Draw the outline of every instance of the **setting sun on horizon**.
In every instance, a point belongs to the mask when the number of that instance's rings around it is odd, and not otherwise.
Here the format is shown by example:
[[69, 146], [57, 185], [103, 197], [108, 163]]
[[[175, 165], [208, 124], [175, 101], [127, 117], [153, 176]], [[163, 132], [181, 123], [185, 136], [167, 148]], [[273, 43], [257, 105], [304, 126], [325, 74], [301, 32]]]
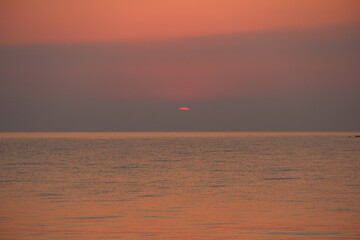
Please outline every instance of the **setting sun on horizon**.
[[60, 239], [212, 240], [217, 239], [267, 240], [298, 240], [359, 239], [360, 232], [360, 0], [0, 0], [0, 239], [16, 239], [37, 240]]

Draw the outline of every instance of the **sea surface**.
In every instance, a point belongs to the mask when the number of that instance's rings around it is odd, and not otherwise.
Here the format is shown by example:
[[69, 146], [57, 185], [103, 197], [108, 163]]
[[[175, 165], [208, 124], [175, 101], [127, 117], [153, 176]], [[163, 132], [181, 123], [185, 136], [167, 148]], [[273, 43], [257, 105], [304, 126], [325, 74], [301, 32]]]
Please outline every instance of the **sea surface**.
[[360, 133], [323, 132], [305, 133], [120, 133], [0, 133], [0, 240], [23, 239], [193, 239], [360, 239], [360, 138], [354, 138]]

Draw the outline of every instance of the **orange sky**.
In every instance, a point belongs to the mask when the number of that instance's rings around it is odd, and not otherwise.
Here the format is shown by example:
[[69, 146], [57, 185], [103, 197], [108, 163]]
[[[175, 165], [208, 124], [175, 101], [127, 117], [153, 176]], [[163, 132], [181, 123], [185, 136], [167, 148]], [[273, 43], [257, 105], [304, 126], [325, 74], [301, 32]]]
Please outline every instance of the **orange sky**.
[[[357, 130], [360, 119], [359, 104], [360, 80], [360, 0], [0, 0], [0, 131], [74, 130], [175, 131], [214, 131], [260, 131]], [[177, 109], [182, 106], [189, 107], [187, 122], [171, 111], [185, 113]]]
[[1, 0], [0, 5], [0, 44], [5, 45], [11, 44], [68, 43], [105, 42], [124, 42], [158, 40], [173, 38], [209, 35], [213, 34], [291, 28], [301, 28], [340, 23], [360, 21], [360, 1], [356, 0], [248, 0], [136, 0], [65, 0], [59, 1], [37, 0]]

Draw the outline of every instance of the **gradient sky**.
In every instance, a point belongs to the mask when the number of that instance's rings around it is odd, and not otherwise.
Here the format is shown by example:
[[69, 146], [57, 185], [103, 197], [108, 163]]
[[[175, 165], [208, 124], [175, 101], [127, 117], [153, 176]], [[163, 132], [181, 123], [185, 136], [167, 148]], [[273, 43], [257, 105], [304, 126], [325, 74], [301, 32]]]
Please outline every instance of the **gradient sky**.
[[[169, 1], [161, 0], [71, 0], [54, 1], [40, 0], [2, 0], [0, 4], [0, 131], [360, 131], [360, 1], [356, 0], [216, 0]], [[177, 110], [181, 106], [191, 107], [189, 111]]]

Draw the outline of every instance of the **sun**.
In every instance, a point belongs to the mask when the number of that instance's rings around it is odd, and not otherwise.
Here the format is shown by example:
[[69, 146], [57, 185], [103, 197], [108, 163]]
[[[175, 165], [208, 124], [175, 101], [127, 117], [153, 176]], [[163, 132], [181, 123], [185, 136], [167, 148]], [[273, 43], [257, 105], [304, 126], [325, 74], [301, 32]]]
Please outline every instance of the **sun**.
[[179, 107], [178, 109], [183, 111], [187, 111], [191, 109], [187, 107]]

